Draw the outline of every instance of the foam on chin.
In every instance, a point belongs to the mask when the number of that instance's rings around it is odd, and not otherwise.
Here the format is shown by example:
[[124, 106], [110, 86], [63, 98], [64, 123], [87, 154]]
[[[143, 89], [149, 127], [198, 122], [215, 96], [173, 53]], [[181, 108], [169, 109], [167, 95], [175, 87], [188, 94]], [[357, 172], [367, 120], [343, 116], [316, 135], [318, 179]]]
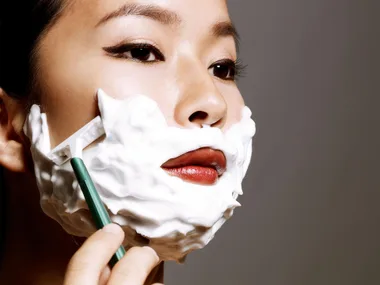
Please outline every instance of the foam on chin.
[[[250, 162], [252, 138], [255, 132], [255, 123], [250, 119], [251, 111], [244, 106], [241, 121], [233, 126], [225, 133], [217, 128], [182, 129], [168, 126], [164, 116], [155, 102], [149, 98], [141, 95], [131, 97], [123, 101], [114, 99], [101, 92], [98, 95], [99, 107], [106, 134], [104, 141], [91, 148], [84, 151], [83, 158], [101, 198], [110, 213], [111, 219], [122, 226], [126, 234], [125, 245], [132, 246], [149, 244], [165, 260], [180, 260], [190, 251], [204, 247], [213, 237], [215, 233], [232, 214], [234, 209], [240, 205], [236, 200], [237, 196], [242, 194], [241, 183]], [[50, 151], [50, 143], [46, 115], [40, 113], [39, 106], [33, 106], [25, 127], [25, 132], [31, 140], [37, 180], [41, 196], [41, 206], [45, 213], [59, 222], [68, 233], [79, 236], [89, 236], [96, 230], [83, 196], [69, 163], [59, 166], [53, 164], [46, 156]], [[227, 170], [214, 186], [204, 186], [185, 182], [178, 178], [168, 175], [160, 166], [168, 160], [201, 147], [209, 147], [223, 151], [227, 160]], [[142, 240], [141, 235], [147, 238]]]

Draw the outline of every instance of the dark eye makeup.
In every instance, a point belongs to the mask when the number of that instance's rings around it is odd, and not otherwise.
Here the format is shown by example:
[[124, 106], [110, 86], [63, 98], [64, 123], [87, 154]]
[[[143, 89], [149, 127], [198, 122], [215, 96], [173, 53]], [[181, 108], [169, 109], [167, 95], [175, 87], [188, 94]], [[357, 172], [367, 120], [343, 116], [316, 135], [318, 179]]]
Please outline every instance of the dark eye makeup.
[[165, 61], [165, 58], [158, 48], [151, 44], [145, 43], [121, 43], [117, 45], [103, 48], [104, 52], [105, 51], [110, 55], [117, 58], [121, 58], [130, 59], [144, 63], [150, 63], [154, 62]]
[[[108, 47], [104, 47], [103, 50], [108, 54], [113, 57], [123, 59], [128, 59], [147, 64], [151, 63], [155, 63], [165, 61], [165, 57], [159, 49], [155, 46], [151, 44], [145, 43], [121, 43], [114, 46]], [[217, 77], [223, 80], [234, 81], [241, 76], [245, 68], [245, 67], [239, 60], [235, 61], [228, 59], [223, 59], [214, 63], [208, 68], [211, 72], [213, 76]]]

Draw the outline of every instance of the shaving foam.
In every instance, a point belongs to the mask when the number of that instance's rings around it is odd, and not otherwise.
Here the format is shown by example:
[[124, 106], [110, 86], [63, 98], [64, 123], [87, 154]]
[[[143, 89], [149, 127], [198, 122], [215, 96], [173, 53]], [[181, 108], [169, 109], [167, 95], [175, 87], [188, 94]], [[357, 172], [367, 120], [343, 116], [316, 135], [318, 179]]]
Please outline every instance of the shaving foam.
[[[83, 151], [83, 158], [100, 196], [108, 211], [113, 222], [118, 223], [125, 232], [124, 246], [136, 246], [149, 245], [157, 252], [161, 259], [181, 261], [191, 251], [202, 248], [213, 238], [216, 232], [233, 213], [234, 209], [240, 205], [235, 199], [243, 193], [241, 184], [250, 162], [252, 147], [252, 138], [255, 132], [255, 126], [248, 107], [243, 107], [241, 120], [224, 132], [217, 128], [206, 126], [202, 128], [187, 129], [168, 126], [164, 116], [155, 101], [146, 96], [136, 95], [123, 100], [116, 100], [100, 90], [98, 94], [99, 109], [105, 133], [105, 140]], [[23, 130], [32, 142], [31, 150], [35, 167], [35, 173], [41, 197], [41, 207], [46, 214], [57, 221], [69, 233], [73, 235], [87, 237], [96, 230], [85, 200], [69, 163], [57, 165], [48, 157], [51, 150], [46, 114], [42, 113], [38, 105], [33, 105]], [[204, 147], [208, 147], [221, 150], [227, 159], [227, 170], [214, 185], [207, 186], [190, 183], [169, 175], [160, 166], [167, 161], [183, 154]]]

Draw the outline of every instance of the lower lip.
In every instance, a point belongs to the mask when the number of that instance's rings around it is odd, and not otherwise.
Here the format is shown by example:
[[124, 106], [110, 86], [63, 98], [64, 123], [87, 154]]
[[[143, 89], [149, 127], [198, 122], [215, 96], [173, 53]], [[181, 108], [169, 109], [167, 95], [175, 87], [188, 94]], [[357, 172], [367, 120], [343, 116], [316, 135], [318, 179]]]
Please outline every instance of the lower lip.
[[212, 185], [216, 183], [219, 177], [218, 172], [214, 169], [209, 167], [199, 166], [182, 166], [184, 167], [172, 168], [162, 168], [166, 171], [171, 175], [182, 179], [182, 180], [197, 184], [206, 185]]

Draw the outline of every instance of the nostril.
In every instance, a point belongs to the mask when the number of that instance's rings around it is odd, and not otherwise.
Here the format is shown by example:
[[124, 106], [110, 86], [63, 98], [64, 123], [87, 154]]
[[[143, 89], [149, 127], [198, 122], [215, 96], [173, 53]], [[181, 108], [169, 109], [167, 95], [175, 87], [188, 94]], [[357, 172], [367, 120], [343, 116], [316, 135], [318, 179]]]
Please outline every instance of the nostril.
[[208, 115], [206, 112], [200, 111], [196, 111], [198, 112], [195, 112], [189, 117], [189, 121], [192, 122], [199, 121], [203, 121], [207, 119]]

